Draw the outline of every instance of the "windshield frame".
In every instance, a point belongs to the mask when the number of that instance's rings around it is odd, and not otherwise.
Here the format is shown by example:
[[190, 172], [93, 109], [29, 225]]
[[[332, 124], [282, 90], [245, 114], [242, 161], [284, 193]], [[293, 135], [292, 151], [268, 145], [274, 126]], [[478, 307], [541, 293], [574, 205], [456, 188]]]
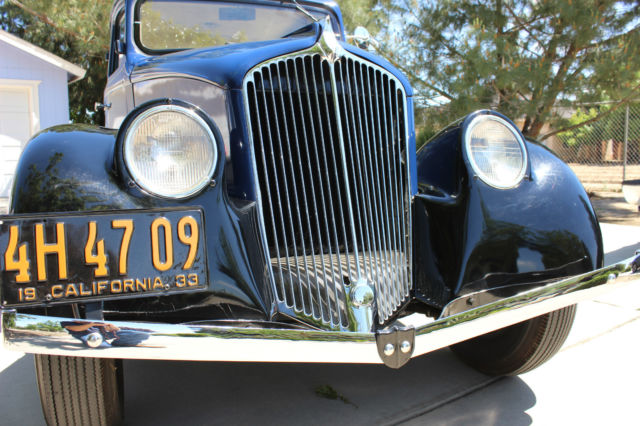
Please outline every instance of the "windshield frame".
[[[141, 7], [147, 0], [137, 0], [133, 9], [134, 15], [132, 21], [133, 30], [131, 33], [137, 50], [149, 56], [160, 56], [172, 53], [196, 49], [220, 48], [227, 45], [209, 46], [205, 46], [194, 48], [188, 48], [164, 49], [158, 50], [149, 48], [142, 43], [140, 31], [141, 23]], [[280, 8], [288, 8], [304, 15], [304, 12], [300, 11], [295, 3], [291, 2], [275, 0], [172, 0], [166, 0], [178, 3], [184, 1], [193, 2], [195, 1], [204, 3], [208, 2], [225, 3], [240, 5], [242, 4]], [[343, 40], [344, 35], [343, 30], [338, 19], [331, 9], [322, 7], [317, 4], [311, 5], [302, 1], [297, 2], [303, 6], [306, 11], [313, 13], [321, 13], [330, 16], [332, 24], [335, 28], [340, 30], [335, 34], [338, 39]], [[242, 43], [233, 43], [237, 45]]]

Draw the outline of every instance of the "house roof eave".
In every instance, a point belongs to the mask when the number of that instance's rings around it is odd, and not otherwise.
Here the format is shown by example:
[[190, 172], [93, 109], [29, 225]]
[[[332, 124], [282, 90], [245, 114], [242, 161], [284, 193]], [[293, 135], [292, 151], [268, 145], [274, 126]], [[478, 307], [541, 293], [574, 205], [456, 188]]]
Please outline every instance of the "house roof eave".
[[67, 73], [67, 81], [70, 83], [81, 79], [86, 75], [86, 70], [81, 67], [70, 62], [58, 56], [20, 38], [3, 30], [0, 29], [0, 40], [27, 53], [66, 71]]

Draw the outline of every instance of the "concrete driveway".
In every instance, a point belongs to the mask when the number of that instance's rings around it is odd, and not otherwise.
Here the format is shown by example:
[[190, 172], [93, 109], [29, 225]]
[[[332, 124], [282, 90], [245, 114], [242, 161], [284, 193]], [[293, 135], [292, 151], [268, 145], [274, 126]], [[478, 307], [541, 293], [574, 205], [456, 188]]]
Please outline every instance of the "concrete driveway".
[[[447, 348], [413, 360], [399, 371], [381, 366], [312, 364], [204, 363], [145, 361], [125, 361], [126, 425], [289, 424], [445, 424], [449, 425], [608, 424], [640, 424], [639, 415], [636, 410], [640, 373], [636, 364], [640, 358], [640, 288], [627, 288], [594, 301], [580, 303], [575, 324], [567, 342], [560, 353], [545, 365], [523, 376], [494, 379], [477, 373], [459, 362]], [[0, 425], [44, 425], [33, 370], [33, 356], [0, 351]], [[631, 256], [640, 243], [640, 227], [604, 224], [603, 229], [608, 263]]]

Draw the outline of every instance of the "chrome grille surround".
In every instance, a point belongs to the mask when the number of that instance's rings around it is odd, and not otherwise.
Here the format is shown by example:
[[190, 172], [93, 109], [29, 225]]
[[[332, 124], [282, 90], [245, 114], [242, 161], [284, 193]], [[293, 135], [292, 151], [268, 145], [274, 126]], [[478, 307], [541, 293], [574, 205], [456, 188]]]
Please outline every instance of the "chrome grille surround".
[[[324, 328], [371, 332], [374, 314], [382, 325], [407, 300], [412, 284], [411, 248], [411, 208], [406, 94], [401, 83], [388, 71], [342, 49], [326, 32], [318, 44], [309, 50], [272, 59], [257, 66], [247, 73], [243, 87], [263, 241], [274, 294], [281, 307], [294, 311], [297, 317]], [[372, 289], [375, 293], [375, 301], [369, 301], [367, 296]]]

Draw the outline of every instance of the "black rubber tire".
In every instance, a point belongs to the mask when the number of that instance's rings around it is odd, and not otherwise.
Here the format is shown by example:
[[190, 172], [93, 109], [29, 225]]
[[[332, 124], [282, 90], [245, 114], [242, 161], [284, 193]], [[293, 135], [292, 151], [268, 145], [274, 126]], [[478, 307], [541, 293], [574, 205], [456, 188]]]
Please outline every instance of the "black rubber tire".
[[527, 372], [541, 365], [557, 353], [568, 336], [575, 317], [576, 304], [547, 314], [450, 346], [452, 351], [464, 362], [480, 372], [493, 376], [516, 375]]
[[95, 425], [108, 426], [121, 424], [123, 416], [123, 383], [122, 360], [43, 355], [35, 355], [36, 376], [44, 415], [48, 425]]

